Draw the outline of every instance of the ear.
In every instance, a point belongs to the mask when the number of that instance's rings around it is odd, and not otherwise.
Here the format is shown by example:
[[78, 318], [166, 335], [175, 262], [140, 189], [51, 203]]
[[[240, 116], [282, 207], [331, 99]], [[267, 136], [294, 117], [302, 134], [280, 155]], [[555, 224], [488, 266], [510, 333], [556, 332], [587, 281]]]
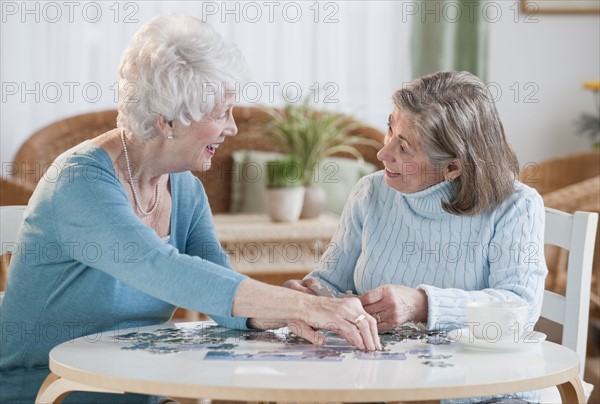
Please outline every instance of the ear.
[[462, 171], [462, 166], [461, 162], [457, 159], [453, 160], [453, 162], [452, 160], [444, 170], [444, 179], [449, 181], [453, 181], [455, 180], [461, 175]]
[[173, 121], [167, 121], [165, 117], [159, 114], [156, 118], [156, 125], [159, 130], [164, 137], [168, 138], [172, 138], [173, 134]]

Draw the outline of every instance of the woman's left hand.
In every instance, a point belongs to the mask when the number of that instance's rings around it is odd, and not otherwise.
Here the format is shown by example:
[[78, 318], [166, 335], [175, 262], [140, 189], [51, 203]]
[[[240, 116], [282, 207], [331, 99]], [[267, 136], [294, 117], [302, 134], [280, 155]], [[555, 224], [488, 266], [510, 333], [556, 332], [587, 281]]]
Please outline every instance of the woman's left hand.
[[395, 328], [408, 321], [419, 322], [426, 322], [428, 310], [427, 296], [423, 290], [410, 288], [400, 285], [383, 285], [365, 293], [359, 297], [364, 309], [378, 321], [378, 330], [387, 330]]

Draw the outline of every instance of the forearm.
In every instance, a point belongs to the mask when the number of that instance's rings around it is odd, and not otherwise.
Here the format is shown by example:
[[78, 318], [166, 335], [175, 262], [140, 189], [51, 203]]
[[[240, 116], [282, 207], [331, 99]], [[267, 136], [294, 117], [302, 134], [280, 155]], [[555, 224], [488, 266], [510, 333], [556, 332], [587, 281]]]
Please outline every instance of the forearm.
[[233, 303], [232, 316], [252, 317], [251, 325], [256, 326], [258, 322], [263, 323], [267, 321], [302, 319], [306, 314], [310, 298], [315, 298], [315, 297], [285, 288], [270, 285], [259, 282], [252, 279], [245, 279], [239, 286]]

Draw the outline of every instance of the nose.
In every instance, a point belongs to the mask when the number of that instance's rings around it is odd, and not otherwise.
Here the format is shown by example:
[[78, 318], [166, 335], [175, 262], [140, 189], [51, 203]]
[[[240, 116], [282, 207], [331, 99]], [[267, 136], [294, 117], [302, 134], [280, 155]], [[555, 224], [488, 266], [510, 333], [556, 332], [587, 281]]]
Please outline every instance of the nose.
[[223, 133], [227, 136], [236, 136], [238, 132], [238, 129], [234, 119], [232, 111], [230, 111], [228, 117], [227, 124], [225, 128]]
[[393, 154], [390, 152], [389, 147], [389, 143], [391, 142], [385, 142], [382, 148], [378, 151], [377, 156], [378, 160], [383, 162], [388, 161], [392, 162], [393, 160]]

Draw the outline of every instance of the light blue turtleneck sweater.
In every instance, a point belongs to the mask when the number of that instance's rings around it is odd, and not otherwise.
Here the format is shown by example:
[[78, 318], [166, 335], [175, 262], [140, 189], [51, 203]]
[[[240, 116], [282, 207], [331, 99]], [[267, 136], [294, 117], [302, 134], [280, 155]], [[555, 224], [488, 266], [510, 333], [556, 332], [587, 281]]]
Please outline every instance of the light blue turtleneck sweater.
[[[42, 381], [48, 373], [48, 353], [55, 346], [67, 340], [88, 334], [104, 333], [117, 329], [161, 323], [169, 320], [177, 306], [209, 313], [217, 322], [229, 327], [245, 327], [246, 319], [231, 316], [232, 304], [237, 288], [245, 276], [231, 270], [227, 258], [215, 235], [210, 208], [202, 184], [189, 172], [170, 174], [172, 205], [169, 240], [167, 244], [134, 214], [124, 189], [113, 168], [113, 162], [103, 150], [90, 142], [86, 142], [60, 155], [37, 187], [27, 207], [23, 224], [16, 243], [17, 249], [12, 257], [6, 293], [0, 309], [1, 348], [0, 353], [0, 403], [33, 402]], [[68, 395], [66, 402], [119, 402], [148, 401], [147, 397], [133, 396], [104, 397]]]
[[[309, 274], [338, 291], [362, 294], [383, 284], [397, 284], [425, 290], [428, 300], [428, 328], [456, 328], [465, 322], [464, 305], [471, 301], [510, 300], [521, 299], [529, 305], [529, 320], [532, 327], [540, 315], [545, 279], [547, 272], [543, 251], [544, 211], [542, 199], [536, 191], [519, 182], [515, 182], [515, 192], [492, 211], [475, 216], [455, 215], [442, 210], [441, 200], [449, 200], [453, 183], [443, 182], [413, 194], [402, 194], [385, 183], [383, 170], [362, 178], [355, 187], [343, 211], [339, 227], [321, 260], [318, 269]], [[521, 396], [531, 400], [531, 395]]]

